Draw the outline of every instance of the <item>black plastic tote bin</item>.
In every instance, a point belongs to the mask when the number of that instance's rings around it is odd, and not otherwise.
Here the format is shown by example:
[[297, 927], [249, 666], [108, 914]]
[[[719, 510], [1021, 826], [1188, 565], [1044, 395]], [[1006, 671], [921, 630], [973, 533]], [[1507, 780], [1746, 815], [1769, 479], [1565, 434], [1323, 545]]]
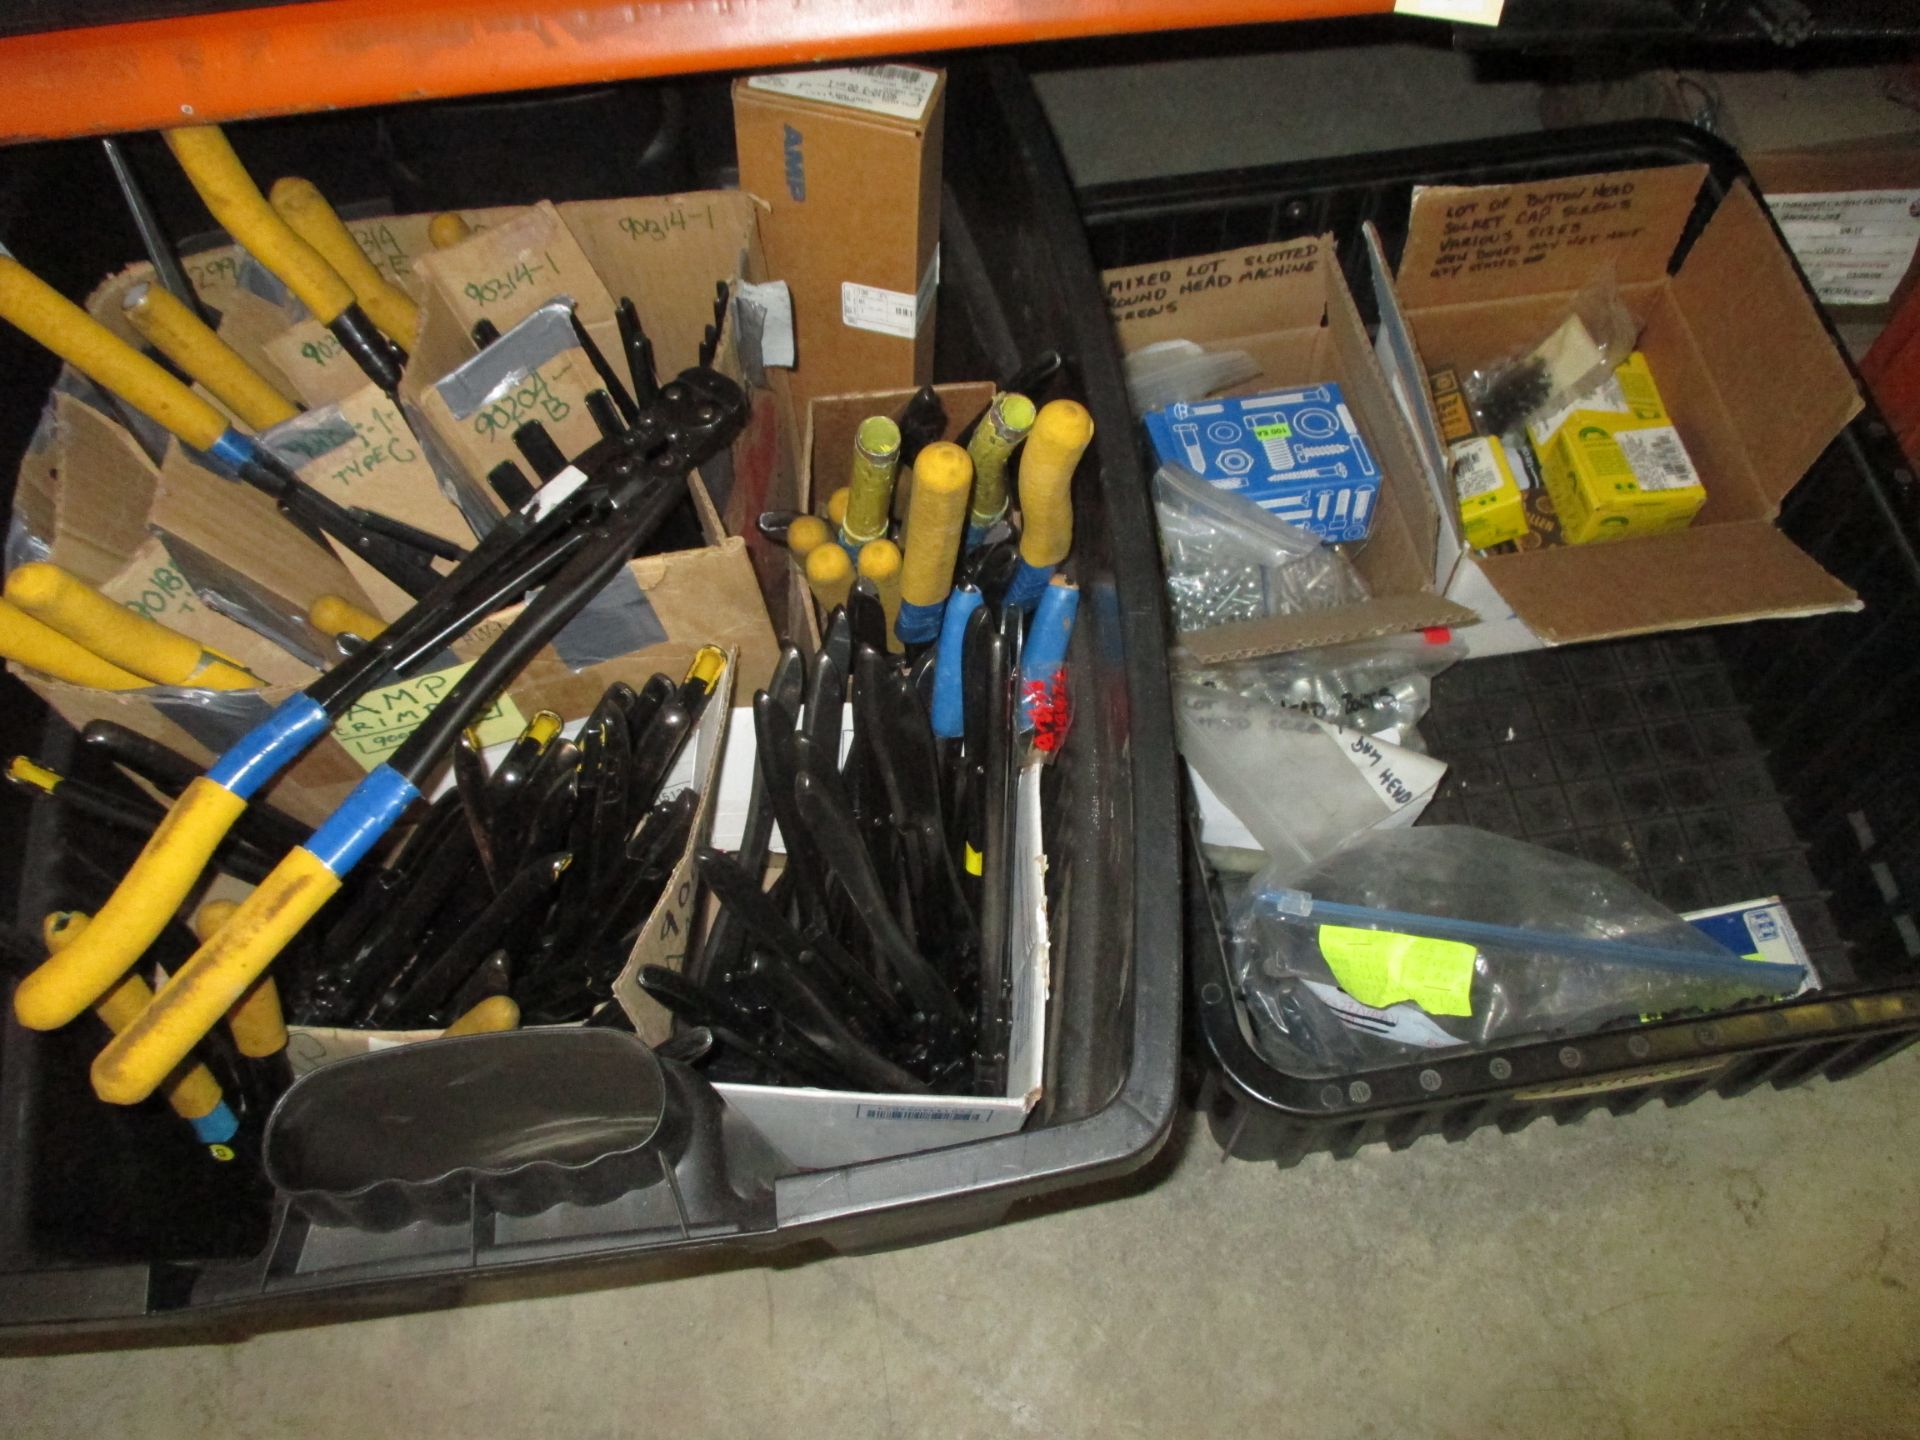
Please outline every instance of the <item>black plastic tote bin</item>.
[[[1452, 770], [1428, 817], [1479, 825], [1613, 865], [1681, 910], [1781, 895], [1827, 984], [1817, 999], [1373, 1071], [1335, 1081], [1284, 1074], [1256, 1053], [1232, 990], [1217, 898], [1190, 841], [1185, 916], [1193, 1047], [1211, 1131], [1230, 1155], [1288, 1165], [1321, 1150], [1341, 1158], [1370, 1143], [1404, 1147], [1427, 1133], [1456, 1139], [1489, 1124], [1510, 1132], [1546, 1115], [1567, 1124], [1601, 1108], [1622, 1115], [1656, 1098], [1669, 1103], [1855, 1074], [1920, 1039], [1920, 760], [1913, 743], [1920, 706], [1920, 495], [1885, 426], [1867, 412], [1832, 444], [1786, 502], [1782, 529], [1867, 602], [1861, 614], [1767, 623], [1466, 662], [1439, 678], [1423, 734]], [[1705, 162], [1711, 199], [1747, 175], [1738, 154], [1706, 133], [1672, 123], [1634, 123], [1332, 160], [1092, 187], [1079, 196], [1096, 263], [1103, 269], [1333, 232], [1358, 294], [1371, 296], [1359, 227], [1370, 219], [1397, 262], [1414, 185], [1503, 183], [1655, 165]], [[1642, 731], [1658, 732], [1665, 745], [1604, 747], [1576, 721], [1571, 689], [1607, 684]]]
[[[1044, 1098], [1021, 1134], [831, 1171], [768, 1174], [764, 1152], [709, 1127], [697, 1171], [598, 1206], [564, 1206], [523, 1218], [476, 1209], [456, 1223], [421, 1223], [382, 1233], [314, 1225], [273, 1197], [188, 1193], [146, 1168], [136, 1112], [103, 1115], [85, 1080], [98, 1035], [23, 1032], [8, 1015], [0, 1040], [0, 1326], [53, 1328], [221, 1318], [239, 1326], [302, 1305], [441, 1303], [475, 1279], [509, 1270], [622, 1262], [621, 1279], [645, 1275], [634, 1260], [720, 1246], [771, 1252], [808, 1244], [867, 1249], [994, 1224], [1018, 1199], [1125, 1172], [1147, 1161], [1169, 1133], [1177, 1090], [1180, 1003], [1178, 874], [1165, 862], [1179, 847], [1179, 809], [1155, 542], [1119, 369], [1069, 183], [1026, 77], [1008, 62], [972, 60], [951, 68], [951, 105], [968, 123], [949, 127], [939, 324], [941, 379], [1010, 374], [1028, 356], [1056, 347], [1076, 359], [1078, 385], [1097, 421], [1096, 451], [1077, 479], [1074, 561], [1083, 599], [1071, 657], [1075, 731], [1061, 759], [1059, 833], [1051, 877], [1054, 952]], [[27, 830], [13, 950], [27, 951], [47, 909], [86, 903], [127, 859], [36, 809]], [[15, 153], [12, 164], [37, 163], [67, 190], [67, 213], [118, 214], [96, 153], [65, 145]], [[16, 686], [5, 707], [27, 749], [43, 721]], [[50, 254], [25, 207], [8, 239], [23, 257]], [[340, 197], [366, 196], [313, 155], [312, 178]], [[97, 264], [50, 277], [79, 292], [107, 269]], [[22, 351], [24, 375], [51, 379], [53, 366]], [[11, 420], [22, 438], [39, 401]], [[129, 234], [107, 263], [139, 253]], [[45, 740], [57, 759], [63, 740], [54, 721]], [[318, 121], [336, 130], [355, 116]], [[370, 154], [363, 144], [327, 153]]]

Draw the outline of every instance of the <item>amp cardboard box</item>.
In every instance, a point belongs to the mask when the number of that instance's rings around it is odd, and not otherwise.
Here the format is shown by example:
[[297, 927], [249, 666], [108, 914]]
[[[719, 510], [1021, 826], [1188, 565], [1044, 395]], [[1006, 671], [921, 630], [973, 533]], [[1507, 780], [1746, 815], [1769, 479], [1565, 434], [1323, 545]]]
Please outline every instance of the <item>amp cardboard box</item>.
[[[1459, 636], [1478, 655], [1686, 628], [1858, 609], [1858, 598], [1775, 528], [1783, 499], [1862, 406], [1849, 370], [1757, 197], [1740, 182], [1715, 203], [1701, 195], [1705, 166], [1664, 167], [1501, 186], [1427, 188], [1414, 192], [1404, 254], [1390, 283], [1375, 235], [1367, 235], [1381, 315], [1379, 346], [1394, 389], [1407, 405], [1442, 528], [1433, 577], [1447, 598], [1481, 616]], [[1543, 547], [1511, 554], [1476, 554], [1464, 543], [1425, 377], [1442, 368], [1465, 374], [1536, 342], [1608, 266], [1622, 302], [1642, 326], [1638, 340], [1708, 497], [1689, 528], [1601, 545]], [[1682, 243], [1698, 202], [1705, 215], [1690, 246]]]

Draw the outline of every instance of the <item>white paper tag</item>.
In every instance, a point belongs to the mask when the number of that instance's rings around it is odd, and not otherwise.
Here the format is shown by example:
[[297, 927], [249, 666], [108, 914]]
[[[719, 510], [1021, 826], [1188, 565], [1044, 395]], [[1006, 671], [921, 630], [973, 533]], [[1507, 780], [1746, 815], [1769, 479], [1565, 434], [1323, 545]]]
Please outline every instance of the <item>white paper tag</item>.
[[1463, 1039], [1448, 1032], [1412, 1002], [1402, 1002], [1383, 1009], [1367, 1006], [1333, 985], [1307, 980], [1303, 984], [1346, 1028], [1374, 1035], [1411, 1047], [1427, 1049], [1455, 1047], [1465, 1043]]
[[1870, 190], [1769, 195], [1766, 201], [1820, 300], [1828, 304], [1882, 305], [1889, 300], [1911, 266], [1920, 237], [1920, 190]]
[[923, 117], [938, 80], [937, 71], [898, 65], [881, 65], [794, 72], [750, 77], [747, 87], [915, 121]]
[[1390, 815], [1383, 828], [1412, 823], [1430, 801], [1446, 771], [1446, 765], [1423, 754], [1386, 743], [1377, 737], [1342, 728], [1317, 719], [1312, 722], [1323, 730], [1360, 774], [1366, 779]]
[[842, 321], [847, 327], [912, 340], [933, 311], [939, 272], [939, 253], [937, 248], [915, 296], [846, 281], [842, 285]]
[[1500, 20], [1505, 0], [1395, 0], [1394, 12], [1455, 23], [1497, 26]]

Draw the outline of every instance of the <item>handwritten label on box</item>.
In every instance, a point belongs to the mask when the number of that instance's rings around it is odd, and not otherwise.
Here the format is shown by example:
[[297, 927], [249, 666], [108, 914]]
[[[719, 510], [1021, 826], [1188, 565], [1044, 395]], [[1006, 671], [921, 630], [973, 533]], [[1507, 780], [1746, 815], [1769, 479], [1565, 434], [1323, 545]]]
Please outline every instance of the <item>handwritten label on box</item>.
[[[334, 726], [334, 738], [369, 772], [386, 760], [440, 704], [471, 667], [471, 661], [376, 690], [360, 698]], [[482, 747], [516, 738], [527, 723], [510, 696], [502, 695], [471, 727]]]

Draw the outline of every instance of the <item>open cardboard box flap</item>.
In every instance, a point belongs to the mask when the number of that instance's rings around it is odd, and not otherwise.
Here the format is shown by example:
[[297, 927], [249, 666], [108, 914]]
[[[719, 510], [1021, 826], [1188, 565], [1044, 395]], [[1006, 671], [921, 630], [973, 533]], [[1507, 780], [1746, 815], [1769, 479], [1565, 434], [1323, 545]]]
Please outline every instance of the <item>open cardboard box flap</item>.
[[1209, 350], [1243, 350], [1262, 368], [1260, 377], [1228, 393], [1249, 394], [1296, 385], [1336, 381], [1380, 467], [1383, 479], [1368, 539], [1345, 550], [1373, 597], [1359, 604], [1226, 625], [1180, 635], [1179, 642], [1189, 655], [1203, 662], [1247, 658], [1422, 628], [1462, 626], [1476, 619], [1474, 610], [1435, 593], [1432, 559], [1442, 521], [1426, 483], [1408, 423], [1394, 400], [1338, 263], [1330, 235], [1106, 272], [1104, 278], [1111, 315], [1123, 353], [1171, 338], [1189, 339]]
[[1698, 202], [1705, 167], [1677, 166], [1514, 185], [1434, 188], [1415, 192], [1404, 254], [1382, 312], [1384, 326], [1404, 320], [1421, 380], [1434, 368], [1469, 369], [1523, 349], [1553, 328], [1569, 297], [1611, 264], [1622, 301], [1643, 324], [1639, 339], [1677, 429], [1705, 483], [1709, 500], [1688, 530], [1612, 543], [1479, 556], [1463, 549], [1455, 511], [1444, 518], [1460, 556], [1447, 595], [1476, 604], [1489, 624], [1462, 636], [1478, 654], [1771, 617], [1801, 616], [1859, 607], [1857, 597], [1772, 527], [1783, 498], [1862, 406], [1850, 373], [1765, 214], [1745, 183], [1719, 199], [1676, 271], [1668, 268]]

